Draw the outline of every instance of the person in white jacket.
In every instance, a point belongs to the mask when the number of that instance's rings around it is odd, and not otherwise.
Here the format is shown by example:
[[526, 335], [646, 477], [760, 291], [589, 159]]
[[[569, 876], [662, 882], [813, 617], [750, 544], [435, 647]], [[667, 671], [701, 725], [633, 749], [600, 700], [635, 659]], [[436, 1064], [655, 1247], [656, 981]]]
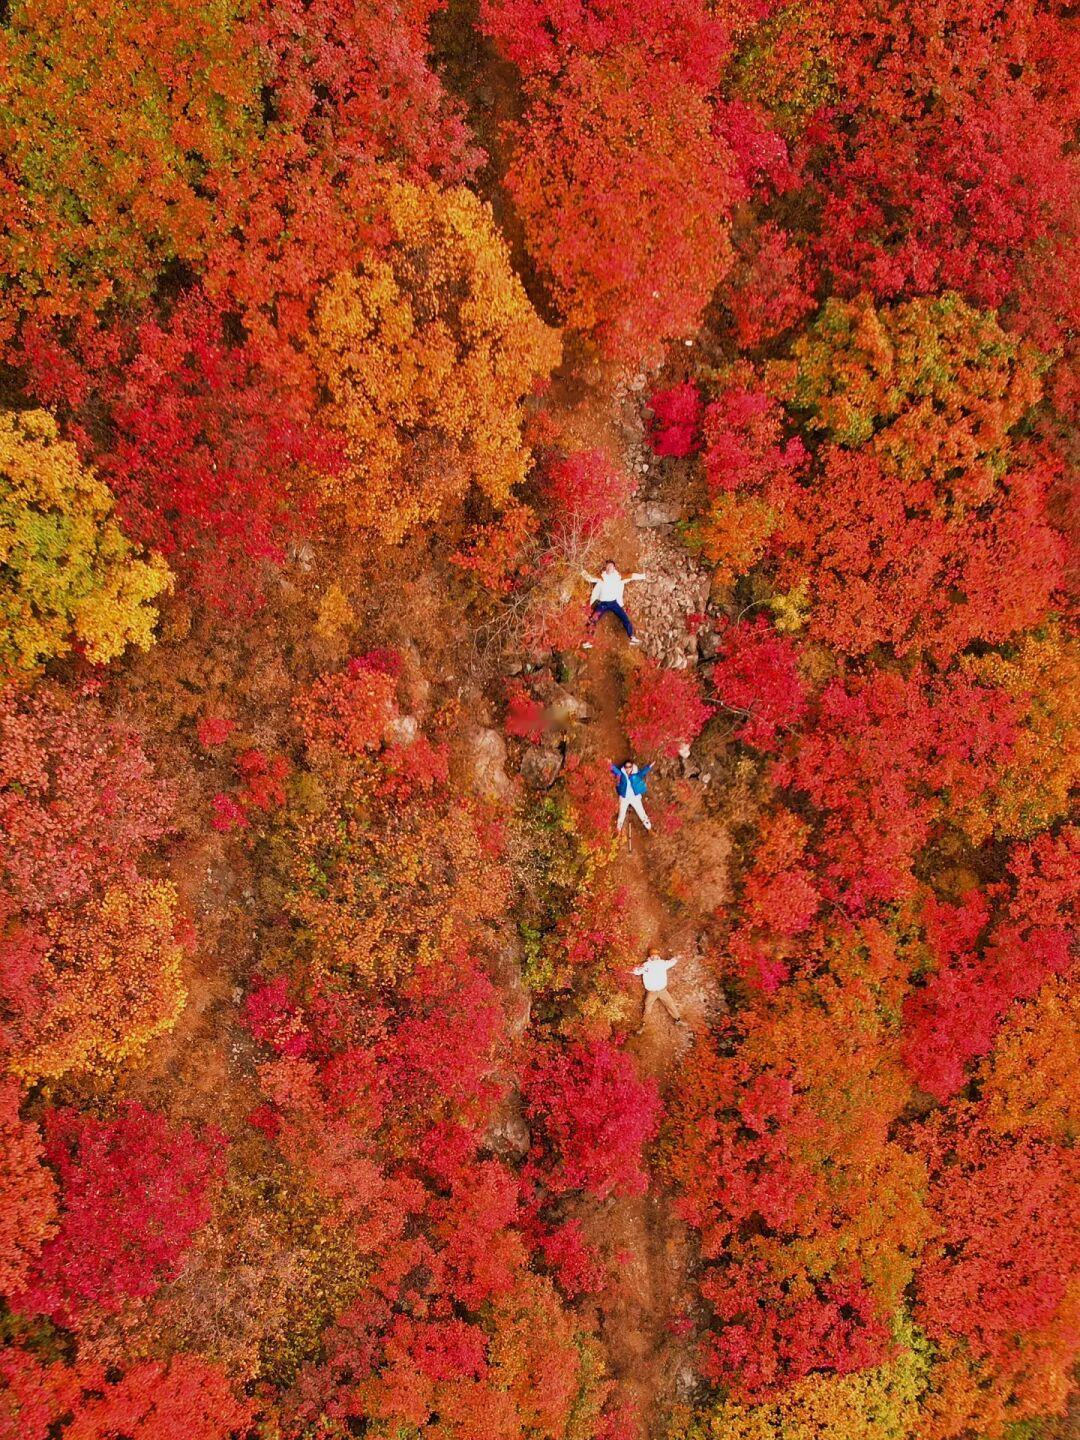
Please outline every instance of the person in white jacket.
[[[634, 628], [623, 604], [626, 583], [647, 580], [645, 573], [635, 572], [623, 577], [613, 560], [607, 560], [598, 577], [582, 571], [582, 577], [593, 586], [591, 598], [591, 613], [588, 624], [590, 635], [594, 630], [602, 615], [606, 613], [612, 613], [623, 626], [631, 644], [636, 645], [640, 643], [634, 632]], [[591, 648], [592, 642], [587, 638], [582, 648]]]
[[676, 956], [666, 959], [655, 953], [651, 953], [642, 965], [635, 967], [631, 973], [641, 977], [645, 991], [645, 997], [641, 1025], [637, 1033], [641, 1033], [652, 1009], [658, 1002], [665, 1008], [677, 1024], [685, 1025], [678, 1007], [667, 989], [667, 973], [677, 964], [681, 956]]

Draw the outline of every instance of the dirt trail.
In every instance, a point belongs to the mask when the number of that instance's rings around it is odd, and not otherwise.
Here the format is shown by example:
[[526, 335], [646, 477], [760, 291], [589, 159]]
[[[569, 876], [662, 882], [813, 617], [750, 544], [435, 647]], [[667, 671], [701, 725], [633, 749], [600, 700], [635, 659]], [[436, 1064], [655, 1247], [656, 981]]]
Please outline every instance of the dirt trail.
[[[654, 1180], [647, 1196], [613, 1199], [596, 1214], [591, 1225], [621, 1256], [616, 1283], [600, 1299], [601, 1330], [612, 1372], [624, 1397], [633, 1401], [638, 1414], [638, 1432], [643, 1440], [654, 1440], [663, 1403], [669, 1399], [680, 1358], [672, 1321], [684, 1310], [686, 1299], [686, 1243], [683, 1227], [673, 1216], [669, 1198]], [[652, 947], [667, 955], [685, 950], [688, 938], [683, 927], [673, 924], [663, 902], [650, 883], [648, 868], [648, 838], [631, 812], [632, 842], [623, 844], [614, 863], [615, 879], [626, 894], [632, 926], [638, 937], [642, 958]], [[585, 663], [586, 693], [592, 715], [591, 736], [599, 754], [619, 760], [629, 752], [619, 717], [623, 685], [613, 650], [599, 644]], [[660, 1006], [655, 1008], [641, 1034], [633, 1036], [627, 1044], [642, 1074], [652, 1076], [664, 1091], [693, 1041]], [[671, 992], [681, 1004], [678, 967], [671, 978]], [[697, 1021], [692, 1005], [683, 1007], [691, 1026]], [[634, 996], [635, 1005], [642, 1004], [643, 992]]]
[[[646, 1196], [611, 1200], [597, 1210], [585, 1227], [621, 1255], [615, 1278], [598, 1303], [601, 1332], [612, 1373], [624, 1398], [635, 1403], [640, 1440], [658, 1440], [663, 1411], [673, 1398], [679, 1374], [688, 1367], [686, 1345], [674, 1323], [688, 1311], [688, 1237], [656, 1175]], [[655, 1007], [643, 1032], [626, 1042], [642, 1074], [655, 1079], [663, 1095], [676, 1082], [680, 1066], [715, 999], [715, 984], [697, 960], [694, 917], [676, 918], [655, 885], [650, 874], [650, 845], [654, 843], [631, 812], [632, 842], [624, 841], [614, 861], [614, 877], [624, 892], [642, 959], [649, 949], [686, 956], [672, 974], [670, 989], [691, 1029], [678, 1028], [663, 1008]], [[590, 708], [589, 747], [599, 757], [618, 762], [630, 753], [620, 714], [625, 696], [622, 656], [626, 641], [615, 622], [606, 618], [598, 629], [595, 648], [583, 655], [577, 684]], [[634, 465], [633, 440], [620, 420], [620, 404], [608, 377], [594, 372], [583, 387], [579, 369], [577, 387], [552, 395], [566, 448], [605, 448], [618, 463]], [[647, 549], [650, 571], [657, 553], [678, 543], [638, 529], [629, 515], [605, 537], [605, 545], [624, 571], [638, 567]], [[656, 638], [645, 632], [643, 648], [629, 652], [633, 658], [656, 648]], [[667, 780], [660, 774], [652, 790], [662, 794]], [[634, 995], [635, 1006], [642, 1004], [643, 990]], [[627, 604], [635, 609], [633, 586]]]

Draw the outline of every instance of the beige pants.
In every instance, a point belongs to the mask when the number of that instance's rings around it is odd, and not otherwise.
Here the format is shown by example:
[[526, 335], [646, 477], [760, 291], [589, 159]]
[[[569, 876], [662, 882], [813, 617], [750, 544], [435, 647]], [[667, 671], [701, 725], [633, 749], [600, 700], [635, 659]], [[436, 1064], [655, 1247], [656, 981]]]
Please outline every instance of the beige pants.
[[642, 1020], [642, 1028], [656, 1003], [661, 1004], [676, 1022], [681, 1021], [681, 1014], [678, 1007], [671, 996], [669, 990], [666, 988], [659, 991], [646, 991]]

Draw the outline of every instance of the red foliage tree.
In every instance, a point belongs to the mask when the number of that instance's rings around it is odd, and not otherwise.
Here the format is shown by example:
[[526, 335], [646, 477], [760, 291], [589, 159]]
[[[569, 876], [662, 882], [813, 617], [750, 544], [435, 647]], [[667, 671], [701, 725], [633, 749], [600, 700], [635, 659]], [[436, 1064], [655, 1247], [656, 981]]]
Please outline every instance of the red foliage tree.
[[807, 458], [805, 448], [797, 437], [787, 441], [783, 439], [784, 416], [780, 404], [763, 389], [750, 367], [740, 366], [733, 369], [717, 395], [706, 407], [704, 415], [705, 473], [710, 492], [716, 493], [743, 490], [766, 492], [770, 499], [780, 497], [785, 491], [784, 481], [803, 470]]
[[170, 786], [156, 778], [136, 732], [112, 718], [91, 695], [74, 696], [48, 684], [25, 695], [9, 690], [0, 700], [0, 827], [6, 837], [0, 856], [0, 907], [4, 918], [20, 911], [28, 915], [79, 905], [117, 882], [135, 882], [140, 860], [167, 829], [173, 796]]
[[69, 1110], [50, 1110], [45, 1120], [45, 1156], [60, 1181], [60, 1209], [56, 1235], [47, 1241], [30, 1272], [27, 1286], [12, 1302], [16, 1311], [47, 1315], [56, 1322], [74, 1328], [90, 1313], [117, 1311], [129, 1298], [144, 1297], [179, 1272], [185, 1253], [210, 1214], [208, 1189], [222, 1171], [218, 1138], [199, 1139], [189, 1127], [170, 1128], [165, 1119], [132, 1102], [116, 1120], [104, 1121]]
[[1002, 695], [957, 677], [933, 681], [916, 669], [907, 680], [889, 671], [871, 672], [866, 678], [833, 679], [822, 692], [813, 719], [801, 736], [793, 756], [773, 763], [773, 781], [806, 793], [822, 817], [816, 842], [823, 893], [857, 915], [873, 904], [913, 894], [912, 863], [938, 824], [949, 818], [962, 819], [965, 807], [985, 791], [1010, 753], [1014, 735], [1013, 710]]
[[635, 486], [625, 471], [615, 465], [605, 451], [598, 449], [573, 453], [549, 463], [545, 470], [542, 483], [543, 498], [550, 512], [552, 528], [556, 539], [574, 543], [592, 539], [610, 522], [622, 515]]
[[1027, 1371], [1056, 1370], [1063, 1381], [1070, 1367], [1069, 1285], [1080, 1260], [1080, 1172], [1075, 1151], [1024, 1134], [1007, 1138], [989, 1128], [979, 1108], [963, 1104], [932, 1120], [924, 1136], [930, 1164], [930, 1200], [938, 1226], [938, 1236], [918, 1275], [916, 1315], [933, 1339], [964, 1340], [976, 1361], [986, 1361], [1015, 1381]]
[[653, 452], [659, 456], [681, 458], [693, 453], [701, 443], [702, 398], [698, 386], [688, 381], [673, 387], [655, 392], [649, 397], [648, 408], [652, 412], [648, 433]]
[[759, 617], [751, 621], [742, 621], [724, 631], [710, 678], [714, 694], [726, 711], [734, 712], [738, 723], [734, 732], [739, 739], [763, 751], [777, 748], [778, 732], [798, 725], [807, 711], [806, 688], [799, 674], [796, 649], [791, 640], [777, 634], [767, 619]]
[[[337, 440], [314, 420], [312, 397], [264, 362], [256, 345], [229, 339], [224, 311], [197, 290], [185, 296], [166, 320], [151, 315], [131, 330], [93, 337], [78, 395], [67, 397], [82, 425], [82, 447], [116, 495], [118, 511], [127, 533], [162, 552], [201, 594], [223, 609], [250, 608], [261, 596], [261, 566], [283, 560], [286, 543], [316, 522], [315, 477], [338, 472], [344, 461]], [[49, 392], [56, 349], [43, 343], [34, 352], [34, 390]], [[93, 438], [105, 433], [109, 442], [102, 448]]]
[[713, 712], [702, 697], [700, 683], [692, 670], [667, 670], [647, 658], [631, 674], [624, 711], [624, 727], [631, 747], [640, 756], [674, 756], [696, 739]]
[[729, 48], [729, 33], [723, 21], [713, 16], [702, 0], [648, 0], [638, 7], [629, 7], [616, 0], [481, 0], [481, 27], [493, 38], [499, 50], [528, 78], [558, 74], [576, 54], [606, 55], [619, 48], [632, 45], [654, 62], [673, 62], [690, 82], [705, 90], [712, 89]]
[[414, 180], [432, 177], [450, 185], [468, 178], [484, 158], [467, 126], [461, 104], [449, 95], [429, 62], [429, 28], [442, 0], [413, 0], [392, 15], [372, 0], [264, 0], [261, 17], [274, 62], [273, 103], [279, 123], [331, 158], [336, 166], [347, 170], [373, 158], [395, 162]]
[[804, 140], [821, 209], [820, 249], [837, 287], [850, 294], [866, 288], [883, 298], [955, 288], [976, 304], [994, 308], [1015, 299], [1019, 288], [1038, 293], [1034, 306], [1043, 343], [1060, 335], [1069, 307], [1064, 254], [1076, 223], [1068, 201], [1076, 186], [1076, 165], [1063, 103], [1072, 58], [1064, 9], [1023, 3], [999, 7], [982, 0], [954, 16], [913, 0], [897, 5], [861, 0], [832, 15], [829, 55], [835, 103], [812, 122]]
[[735, 261], [729, 274], [722, 280], [717, 293], [717, 301], [729, 315], [739, 349], [746, 352], [771, 341], [793, 327], [815, 308], [812, 264], [804, 250], [792, 236], [770, 219], [745, 230], [739, 229], [734, 233]]
[[26, 1350], [10, 1348], [0, 1354], [0, 1438], [10, 1440], [144, 1440], [241, 1440], [255, 1416], [252, 1404], [237, 1401], [225, 1376], [218, 1367], [194, 1355], [177, 1355], [167, 1362], [147, 1361], [132, 1365], [120, 1376], [102, 1366], [78, 1363], [70, 1367], [60, 1361], [42, 1362]]
[[1061, 581], [1065, 543], [1051, 522], [1048, 506], [1062, 462], [1050, 447], [1018, 437], [1015, 430], [1039, 399], [1037, 357], [1004, 334], [995, 316], [971, 309], [953, 295], [876, 310], [865, 296], [850, 304], [829, 300], [808, 335], [796, 342], [794, 366], [774, 371], [791, 405], [807, 414], [809, 427], [828, 435], [809, 486], [788, 487], [776, 496], [786, 518], [774, 545], [783, 553], [777, 578], [782, 589], [803, 582], [813, 587], [812, 633], [845, 654], [863, 654], [882, 642], [901, 652], [923, 648], [944, 663], [975, 639], [996, 643], [1039, 621]]
[[804, 932], [816, 916], [822, 900], [805, 852], [810, 829], [790, 811], [782, 808], [763, 821], [751, 867], [743, 880], [742, 907], [745, 919], [765, 936], [791, 936]]
[[963, 1085], [967, 1063], [988, 1053], [1000, 1026], [1014, 1002], [1032, 999], [1046, 980], [1071, 968], [1077, 910], [1076, 899], [1061, 882], [1075, 861], [1075, 839], [1066, 833], [1058, 841], [1046, 836], [1029, 846], [1019, 846], [1010, 866], [1021, 881], [1012, 900], [991, 925], [989, 897], [985, 891], [972, 891], [961, 905], [948, 905], [929, 898], [922, 907], [927, 940], [936, 967], [924, 987], [910, 995], [905, 1005], [905, 1062], [922, 1088], [943, 1102]]
[[709, 1300], [721, 1325], [707, 1343], [703, 1367], [707, 1378], [732, 1390], [736, 1395], [757, 1401], [781, 1392], [816, 1370], [841, 1375], [881, 1364], [891, 1351], [889, 1329], [875, 1312], [874, 1299], [857, 1276], [826, 1282], [810, 1295], [800, 1298], [752, 1264], [712, 1273], [702, 1284], [702, 1294]]
[[525, 1165], [527, 1177], [553, 1195], [581, 1189], [603, 1200], [611, 1194], [644, 1194], [648, 1181], [642, 1165], [642, 1148], [655, 1134], [660, 1100], [654, 1081], [638, 1078], [631, 1056], [605, 1042], [578, 1043], [536, 1054], [522, 1088], [534, 1146]]

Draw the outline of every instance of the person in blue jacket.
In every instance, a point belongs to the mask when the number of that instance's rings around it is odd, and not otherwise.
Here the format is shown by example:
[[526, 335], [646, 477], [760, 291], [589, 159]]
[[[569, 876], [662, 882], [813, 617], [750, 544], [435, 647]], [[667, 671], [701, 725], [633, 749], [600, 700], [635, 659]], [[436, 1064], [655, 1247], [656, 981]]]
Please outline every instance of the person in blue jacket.
[[610, 765], [619, 798], [617, 829], [621, 833], [627, 817], [628, 809], [633, 808], [647, 832], [653, 827], [644, 809], [642, 797], [647, 792], [647, 777], [653, 767], [651, 764], [640, 768], [635, 762], [627, 761], [622, 766]]

